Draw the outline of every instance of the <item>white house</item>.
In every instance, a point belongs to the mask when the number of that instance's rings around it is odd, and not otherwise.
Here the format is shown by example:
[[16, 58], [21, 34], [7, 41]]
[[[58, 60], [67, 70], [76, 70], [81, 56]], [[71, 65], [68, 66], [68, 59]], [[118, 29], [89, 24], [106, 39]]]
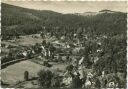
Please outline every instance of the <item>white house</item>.
[[27, 51], [25, 51], [21, 54], [24, 54], [22, 55], [26, 57], [27, 55]]

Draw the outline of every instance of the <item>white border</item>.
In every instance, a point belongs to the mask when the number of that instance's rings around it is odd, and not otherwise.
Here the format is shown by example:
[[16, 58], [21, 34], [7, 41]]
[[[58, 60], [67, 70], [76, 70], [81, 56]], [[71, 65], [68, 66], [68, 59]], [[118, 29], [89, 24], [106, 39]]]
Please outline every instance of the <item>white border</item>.
[[[1, 1], [124, 1], [128, 2], [128, 0], [0, 0]], [[128, 4], [128, 3], [127, 2], [127, 4]]]
[[127, 3], [127, 8], [126, 6], [127, 12], [127, 89], [128, 89], [128, 0]]
[[[4, 1], [84, 1], [82, 2], [87, 1], [126, 1], [127, 5], [126, 9], [127, 7], [127, 73], [128, 71], [128, 0], [0, 0], [0, 13], [1, 11], [1, 2]], [[0, 36], [1, 34], [1, 12], [0, 14]], [[1, 52], [1, 35], [0, 37], [0, 54]], [[0, 84], [1, 82], [1, 66], [0, 67]], [[127, 82], [127, 89], [128, 89], [128, 80]], [[0, 85], [0, 89], [5, 89], [3, 88], [1, 88], [1, 83]], [[7, 89], [15, 89], [13, 88], [5, 88]], [[127, 81], [128, 79], [128, 72], [127, 74]], [[0, 65], [1, 65], [1, 61], [0, 61]], [[1, 60], [1, 56], [0, 59]]]

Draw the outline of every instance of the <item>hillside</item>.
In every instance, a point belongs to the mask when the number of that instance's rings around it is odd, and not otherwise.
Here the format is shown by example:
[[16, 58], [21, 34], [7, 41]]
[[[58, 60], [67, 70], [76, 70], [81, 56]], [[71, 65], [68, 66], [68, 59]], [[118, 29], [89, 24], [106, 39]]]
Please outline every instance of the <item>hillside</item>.
[[[73, 29], [77, 30], [79, 27], [85, 30], [86, 30], [86, 32], [91, 31], [92, 33], [92, 31], [96, 33], [108, 33], [112, 32], [121, 33], [126, 33], [126, 13], [117, 12], [109, 13], [91, 13], [96, 15], [86, 16], [82, 16], [71, 14], [63, 14], [51, 11], [45, 10], [34, 10], [20, 7], [6, 4], [4, 3], [1, 4], [2, 8], [2, 33], [3, 39], [9, 38], [5, 36], [25, 35], [34, 34], [44, 30], [43, 28], [46, 27], [46, 29], [51, 29], [58, 27], [62, 30], [60, 31], [70, 31]], [[84, 13], [90, 15], [89, 11], [88, 13]], [[50, 30], [46, 30], [48, 31]]]
[[1, 85], [5, 87], [11, 87], [13, 86], [19, 88], [25, 88], [36, 87], [36, 88], [40, 87], [51, 88], [49, 87], [58, 88], [69, 88], [70, 85], [73, 88], [126, 88], [127, 62], [127, 56], [126, 58], [127, 49], [126, 51], [127, 45], [127, 14], [125, 13], [113, 11], [105, 9], [98, 12], [89, 12], [64, 14], [48, 10], [39, 10], [29, 9], [2, 3], [2, 29], [1, 60], [2, 76]]

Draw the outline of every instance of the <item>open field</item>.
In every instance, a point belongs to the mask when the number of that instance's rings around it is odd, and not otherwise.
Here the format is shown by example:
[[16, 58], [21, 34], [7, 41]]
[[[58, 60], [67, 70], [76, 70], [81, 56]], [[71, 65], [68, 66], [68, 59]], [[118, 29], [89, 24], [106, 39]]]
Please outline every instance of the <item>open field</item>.
[[2, 43], [15, 46], [20, 45], [26, 46], [33, 45], [36, 43], [41, 43], [43, 39], [42, 38], [37, 35], [39, 34], [33, 34], [34, 37], [35, 36], [39, 37], [37, 38], [32, 37], [32, 36], [32, 35], [20, 36], [20, 38], [18, 39], [6, 41], [2, 41]]
[[2, 74], [1, 77], [2, 75], [2, 80], [9, 83], [9, 84], [13, 84], [17, 82], [18, 81], [23, 81], [24, 77], [24, 73], [26, 70], [30, 72], [31, 75], [34, 75], [43, 67], [39, 65], [34, 63], [27, 60], [25, 61], [24, 61], [17, 63], [13, 65], [11, 65], [8, 67], [2, 70]]
[[37, 72], [39, 72], [39, 70], [44, 69], [48, 69], [54, 72], [58, 67], [60, 70], [64, 70], [65, 66], [64, 68], [64, 65], [60, 64], [54, 64], [52, 68], [48, 68], [44, 66], [37, 64], [28, 60], [24, 60], [26, 61], [22, 61], [13, 65], [11, 65], [6, 68], [1, 70], [3, 72], [1, 73], [2, 79], [3, 81], [9, 84], [14, 84], [19, 81], [23, 81], [24, 79], [24, 72], [27, 71], [29, 72], [30, 76], [34, 76], [33, 77], [37, 76]]

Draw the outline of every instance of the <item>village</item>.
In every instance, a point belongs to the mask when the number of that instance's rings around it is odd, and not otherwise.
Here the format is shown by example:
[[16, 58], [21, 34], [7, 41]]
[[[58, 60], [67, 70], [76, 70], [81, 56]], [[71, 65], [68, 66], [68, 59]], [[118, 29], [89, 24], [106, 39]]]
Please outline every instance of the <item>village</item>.
[[[25, 38], [22, 36], [18, 38], [20, 39], [17, 39], [11, 40], [7, 42], [3, 42], [1, 45], [2, 49], [2, 55], [1, 64], [2, 71], [1, 75], [3, 79], [2, 79], [1, 83], [3, 87], [7, 87], [26, 88], [34, 88], [45, 87], [47, 88], [52, 87], [71, 88], [69, 87], [78, 88], [103, 88], [107, 87], [111, 88], [124, 87], [123, 83], [119, 82], [123, 80], [125, 75], [122, 73], [109, 73], [105, 70], [99, 72], [95, 70], [94, 66], [100, 59], [105, 50], [104, 50], [103, 46], [104, 44], [103, 42], [111, 38], [105, 35], [100, 35], [90, 36], [83, 34], [78, 34], [76, 33], [72, 34], [72, 37], [66, 38], [65, 34], [58, 39], [55, 35], [52, 35], [49, 33], [44, 34], [42, 31], [40, 34], [37, 34], [29, 35], [27, 40], [22, 40]], [[21, 73], [22, 74], [17, 73], [15, 74], [20, 74], [17, 77], [21, 77], [11, 84], [8, 82], [12, 80], [6, 79], [10, 76], [8, 72], [12, 70], [7, 69], [12, 66], [12, 69], [15, 66], [16, 64], [16, 70], [19, 70], [23, 72]], [[30, 64], [32, 63], [31, 68], [34, 64], [35, 67], [31, 69], [26, 67]], [[17, 68], [19, 67], [17, 66], [25, 67], [26, 69], [21, 70]], [[36, 70], [32, 76], [31, 70]], [[28, 64], [23, 63], [28, 61]], [[14, 72], [13, 70], [10, 74]], [[22, 78], [20, 75], [23, 74], [22, 75]]]
[[87, 89], [96, 88], [113, 88], [111, 89], [119, 88], [123, 88], [123, 89], [127, 87], [127, 11], [126, 9], [127, 5], [125, 1], [119, 2], [114, 1], [106, 2], [76, 1], [67, 2], [69, 1], [60, 1], [62, 2], [54, 1], [41, 1], [29, 0], [29, 2], [25, 0], [21, 2], [16, 0], [12, 2], [12, 1], [5, 0], [1, 2], [1, 66], [1, 75], [0, 73], [1, 81], [1, 87], [4, 88], [67, 88], [83, 88]]

